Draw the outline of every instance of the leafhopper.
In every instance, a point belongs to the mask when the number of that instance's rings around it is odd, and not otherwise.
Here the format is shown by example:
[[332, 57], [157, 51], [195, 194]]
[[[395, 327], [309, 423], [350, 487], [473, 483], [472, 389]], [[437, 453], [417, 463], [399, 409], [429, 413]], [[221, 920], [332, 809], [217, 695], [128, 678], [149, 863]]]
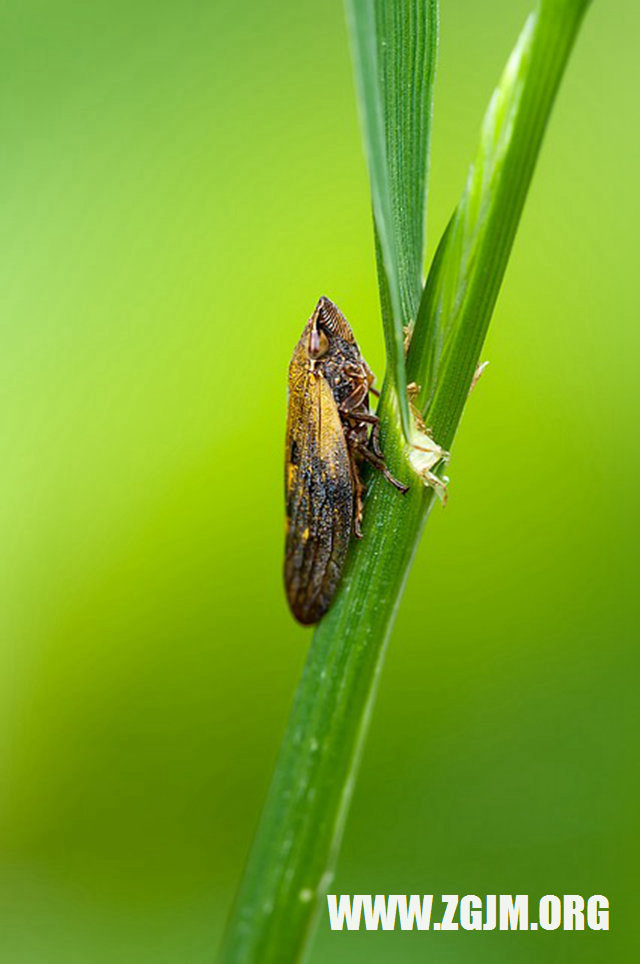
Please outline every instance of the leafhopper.
[[328, 298], [321, 297], [294, 350], [289, 369], [289, 392], [285, 458], [286, 519], [285, 584], [291, 612], [300, 623], [307, 625], [317, 623], [330, 606], [342, 573], [351, 536], [361, 537], [364, 487], [360, 473], [363, 460], [371, 463], [403, 494], [409, 488], [393, 477], [387, 468], [380, 444], [378, 417], [370, 411], [369, 396], [373, 392], [374, 375], [363, 358], [348, 321]]

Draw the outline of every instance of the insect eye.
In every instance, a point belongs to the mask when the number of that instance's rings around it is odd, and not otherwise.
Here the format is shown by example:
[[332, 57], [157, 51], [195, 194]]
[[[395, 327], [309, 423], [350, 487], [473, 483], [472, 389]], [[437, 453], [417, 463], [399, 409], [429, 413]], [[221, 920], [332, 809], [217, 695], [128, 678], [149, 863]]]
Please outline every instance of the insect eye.
[[329, 347], [329, 340], [325, 332], [316, 328], [313, 328], [310, 334], [308, 351], [311, 358], [316, 359], [325, 355]]

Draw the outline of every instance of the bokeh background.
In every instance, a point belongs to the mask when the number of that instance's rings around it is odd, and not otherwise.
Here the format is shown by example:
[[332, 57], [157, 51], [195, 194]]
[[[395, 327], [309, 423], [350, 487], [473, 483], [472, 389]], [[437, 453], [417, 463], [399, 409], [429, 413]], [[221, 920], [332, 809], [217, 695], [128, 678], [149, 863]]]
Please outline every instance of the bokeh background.
[[[0, 960], [5, 964], [179, 964], [212, 960], [262, 803], [310, 636], [290, 619], [281, 589], [283, 440], [288, 356], [319, 294], [331, 295], [353, 322], [367, 359], [381, 375], [384, 368], [367, 188], [341, 3], [124, 0], [30, 2], [5, 4], [1, 100], [0, 202], [1, 350], [0, 596]], [[339, 892], [606, 894], [612, 903], [610, 934], [332, 934], [323, 913], [310, 961], [632, 961], [638, 856], [637, 713], [638, 377], [638, 37], [640, 10], [633, 2], [599, 3], [589, 12], [556, 107], [483, 357], [492, 362], [469, 404], [455, 450], [449, 506], [433, 513], [397, 620], [333, 889]], [[428, 243], [433, 248], [461, 191], [486, 103], [531, 3], [526, 0], [442, 0]]]

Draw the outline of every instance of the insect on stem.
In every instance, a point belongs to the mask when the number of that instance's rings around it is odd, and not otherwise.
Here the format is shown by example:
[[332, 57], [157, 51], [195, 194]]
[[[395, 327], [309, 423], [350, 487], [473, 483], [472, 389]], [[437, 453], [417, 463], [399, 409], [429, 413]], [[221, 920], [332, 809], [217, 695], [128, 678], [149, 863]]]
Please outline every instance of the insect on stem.
[[372, 388], [374, 376], [362, 355], [349, 324], [337, 307], [327, 297], [321, 297], [294, 350], [289, 369], [289, 397], [285, 460], [286, 517], [285, 585], [290, 608], [298, 621], [306, 625], [316, 623], [329, 608], [341, 577], [352, 533], [359, 538], [362, 534], [364, 484], [361, 478], [362, 461], [367, 461], [377, 469], [403, 494], [409, 487], [395, 478], [388, 470], [380, 444], [378, 418], [369, 408], [369, 394], [380, 394]]

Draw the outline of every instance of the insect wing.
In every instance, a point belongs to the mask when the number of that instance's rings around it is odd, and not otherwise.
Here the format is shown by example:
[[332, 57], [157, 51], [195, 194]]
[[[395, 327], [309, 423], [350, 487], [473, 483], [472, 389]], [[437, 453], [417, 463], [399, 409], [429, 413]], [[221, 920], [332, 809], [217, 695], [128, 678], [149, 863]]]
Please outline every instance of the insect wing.
[[337, 587], [346, 556], [353, 524], [354, 492], [349, 454], [339, 413], [329, 385], [318, 371], [309, 371], [306, 360], [297, 349], [290, 365], [288, 421], [286, 447], [286, 495], [287, 531], [285, 561], [285, 583], [289, 604], [295, 617], [303, 624], [316, 623], [328, 608]]

